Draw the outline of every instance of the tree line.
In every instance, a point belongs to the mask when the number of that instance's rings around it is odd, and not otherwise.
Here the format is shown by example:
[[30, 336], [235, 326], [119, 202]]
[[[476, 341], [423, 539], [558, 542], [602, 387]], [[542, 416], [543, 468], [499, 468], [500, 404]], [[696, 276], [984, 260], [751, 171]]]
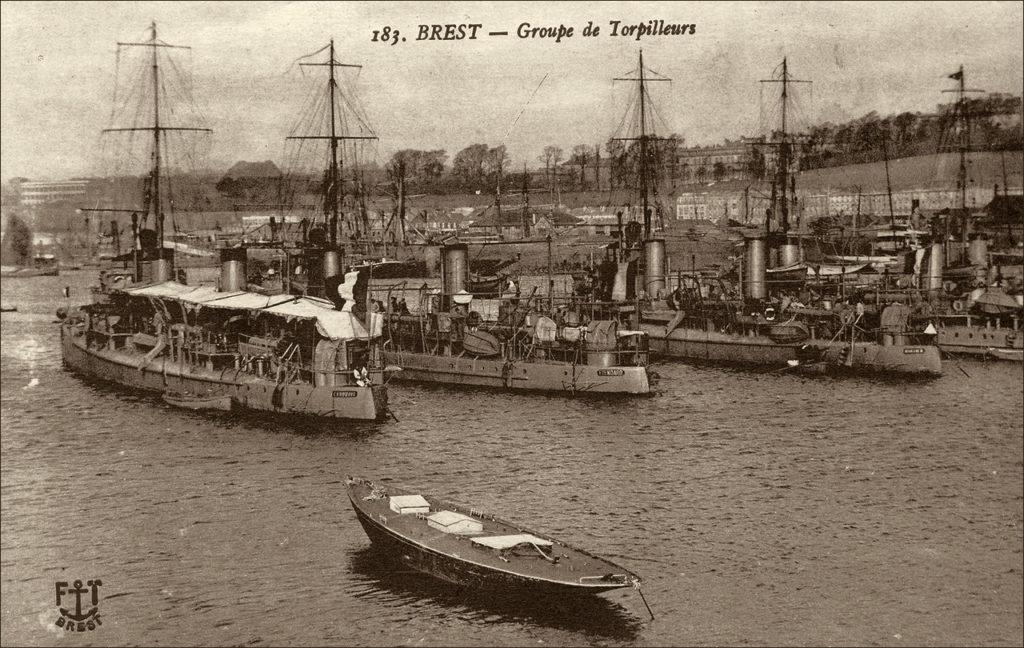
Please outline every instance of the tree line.
[[935, 113], [907, 112], [881, 117], [874, 111], [859, 118], [841, 124], [825, 123], [812, 127], [800, 140], [802, 144], [801, 169], [810, 169], [879, 161], [887, 154], [891, 158], [921, 155], [957, 150], [961, 142], [971, 150], [1019, 150], [1024, 148], [1020, 118], [1023, 98], [1004, 94], [992, 94], [982, 98], [971, 98], [964, 101], [964, 111], [971, 126], [968, 135], [958, 131], [953, 104], [939, 105]]

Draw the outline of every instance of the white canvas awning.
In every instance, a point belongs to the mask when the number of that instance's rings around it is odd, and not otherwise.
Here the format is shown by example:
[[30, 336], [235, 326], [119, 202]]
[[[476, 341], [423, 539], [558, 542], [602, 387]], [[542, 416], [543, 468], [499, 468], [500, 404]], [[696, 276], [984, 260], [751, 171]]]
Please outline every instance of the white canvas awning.
[[161, 283], [144, 286], [124, 289], [123, 291], [131, 295], [157, 297], [175, 298], [196, 288], [172, 281], [167, 281]]
[[218, 291], [212, 286], [198, 286], [191, 291], [180, 295], [178, 299], [182, 301], [194, 304], [204, 304], [209, 302], [216, 301], [241, 294], [241, 291], [227, 292]]
[[399, 495], [389, 497], [389, 508], [399, 514], [420, 513], [425, 513], [429, 512], [429, 503], [425, 498], [420, 495]]
[[768, 275], [804, 270], [809, 277], [822, 276], [834, 276], [848, 274], [856, 274], [872, 264], [863, 262], [861, 263], [847, 265], [826, 263], [811, 265], [813, 264], [799, 263], [788, 266], [768, 269], [766, 271]]
[[[872, 264], [868, 263], [860, 263], [851, 265], [831, 264], [819, 264], [816, 269], [818, 276], [834, 276], [846, 274], [853, 274], [858, 273]], [[810, 275], [815, 272], [813, 268], [808, 268], [808, 274]]]
[[469, 516], [454, 511], [446, 510], [441, 510], [429, 516], [428, 519], [442, 526], [448, 526], [460, 522], [468, 521], [471, 522], [478, 523], [476, 520]]
[[276, 305], [265, 308], [264, 312], [289, 317], [316, 318], [318, 332], [325, 337], [334, 340], [340, 339], [369, 338], [369, 333], [365, 327], [351, 312], [335, 310], [332, 303], [304, 297], [288, 301], [270, 302]]
[[210, 286], [188, 286], [171, 281], [149, 286], [127, 289], [123, 291], [134, 296], [157, 297], [205, 307], [263, 312], [288, 318], [312, 319], [316, 321], [317, 330], [323, 337], [333, 340], [366, 338], [371, 337], [365, 326], [349, 312], [337, 311], [329, 300], [284, 294], [268, 295], [242, 291], [228, 292], [217, 291]]
[[514, 534], [516, 535], [490, 536], [471, 538], [473, 543], [482, 545], [493, 549], [502, 550], [510, 549], [521, 544], [533, 544], [547, 547], [552, 545], [552, 542], [538, 537], [531, 534]]

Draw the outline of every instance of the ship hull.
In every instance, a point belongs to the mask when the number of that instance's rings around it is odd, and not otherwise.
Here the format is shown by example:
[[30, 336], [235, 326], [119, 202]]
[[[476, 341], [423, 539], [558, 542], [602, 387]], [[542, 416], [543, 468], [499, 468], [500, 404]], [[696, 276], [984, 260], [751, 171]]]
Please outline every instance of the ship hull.
[[567, 596], [590, 595], [623, 587], [622, 583], [599, 585], [595, 584], [583, 585], [570, 582], [560, 582], [497, 570], [428, 548], [398, 534], [370, 517], [353, 501], [353, 508], [361, 525], [371, 542], [381, 555], [392, 561], [398, 561], [409, 568], [460, 586], [499, 593], [504, 596], [555, 598]]
[[682, 328], [676, 328], [666, 335], [664, 325], [642, 324], [640, 328], [648, 334], [652, 351], [665, 357], [719, 363], [771, 366], [778, 368], [787, 367], [794, 361], [828, 372], [852, 372], [879, 373], [904, 376], [937, 376], [941, 374], [941, 359], [938, 347], [931, 345], [895, 345], [887, 346], [871, 343], [854, 343], [851, 356], [849, 343], [808, 340], [801, 342], [780, 343], [763, 336], [744, 336]]
[[217, 372], [181, 365], [160, 356], [139, 370], [141, 356], [116, 351], [89, 349], [84, 345], [84, 336], [76, 333], [74, 325], [65, 323], [61, 327], [61, 340], [64, 365], [77, 373], [139, 390], [160, 394], [170, 391], [202, 394], [208, 397], [225, 397], [240, 408], [290, 414], [302, 414], [354, 420], [383, 420], [387, 414], [387, 397], [385, 388], [380, 385], [361, 387], [354, 386], [320, 387], [298, 383], [279, 384], [253, 376], [245, 375], [236, 378], [234, 371]]
[[942, 351], [959, 355], [963, 354], [981, 357], [994, 357], [993, 350], [999, 355], [1004, 355], [1008, 357], [1019, 357], [1024, 351], [1024, 332], [1012, 329], [987, 328], [983, 326], [940, 325], [937, 329], [936, 343]]
[[421, 353], [385, 351], [386, 362], [402, 367], [402, 371], [395, 375], [396, 380], [490, 387], [521, 391], [531, 391], [639, 395], [651, 393], [652, 389], [647, 368], [640, 366], [627, 366], [607, 367], [555, 363], [521, 362], [508, 363], [499, 359], [478, 358], [470, 356], [439, 356]]
[[0, 271], [0, 277], [5, 278], [27, 278], [45, 276], [59, 276], [60, 273], [59, 268], [39, 269], [33, 268], [20, 268], [18, 269]]

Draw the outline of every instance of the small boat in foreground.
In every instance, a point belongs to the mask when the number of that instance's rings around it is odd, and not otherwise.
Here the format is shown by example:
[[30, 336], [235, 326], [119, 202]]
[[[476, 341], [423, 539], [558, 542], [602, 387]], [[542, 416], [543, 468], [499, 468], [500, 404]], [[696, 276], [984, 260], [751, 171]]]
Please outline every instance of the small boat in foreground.
[[199, 394], [188, 392], [181, 392], [169, 391], [163, 393], [162, 398], [166, 403], [182, 408], [196, 410], [208, 410], [231, 411], [233, 407], [233, 399], [229, 396], [215, 393]]
[[640, 577], [622, 567], [588, 552], [481, 511], [393, 486], [350, 477], [347, 481], [348, 495], [360, 523], [374, 545], [416, 570], [459, 585], [499, 591], [503, 594], [538, 596], [592, 594], [625, 587], [639, 588]]
[[1011, 349], [991, 347], [987, 349], [987, 357], [991, 359], [1018, 362], [1024, 362], [1024, 350], [1018, 349]]

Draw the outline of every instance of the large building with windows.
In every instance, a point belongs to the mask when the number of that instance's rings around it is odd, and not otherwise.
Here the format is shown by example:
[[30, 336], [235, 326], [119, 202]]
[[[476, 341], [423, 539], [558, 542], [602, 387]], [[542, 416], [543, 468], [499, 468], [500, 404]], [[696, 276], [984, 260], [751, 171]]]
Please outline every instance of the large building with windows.
[[[708, 183], [735, 180], [757, 181], [765, 179], [774, 172], [776, 156], [774, 145], [762, 137], [743, 137], [735, 141], [726, 140], [724, 144], [699, 147], [680, 148], [677, 159], [678, 176], [684, 182]], [[792, 146], [791, 151], [791, 169], [798, 169], [800, 161], [800, 146]]]
[[680, 178], [685, 182], [706, 182], [732, 180], [753, 179], [753, 161], [759, 154], [764, 155], [758, 148], [763, 148], [764, 138], [743, 138], [737, 141], [726, 140], [724, 144], [709, 146], [683, 148], [679, 150], [677, 164]]
[[42, 181], [22, 181], [18, 183], [17, 192], [20, 199], [20, 204], [24, 206], [33, 206], [66, 201], [80, 201], [84, 199], [90, 183], [90, 180], [67, 180], [50, 182]]

